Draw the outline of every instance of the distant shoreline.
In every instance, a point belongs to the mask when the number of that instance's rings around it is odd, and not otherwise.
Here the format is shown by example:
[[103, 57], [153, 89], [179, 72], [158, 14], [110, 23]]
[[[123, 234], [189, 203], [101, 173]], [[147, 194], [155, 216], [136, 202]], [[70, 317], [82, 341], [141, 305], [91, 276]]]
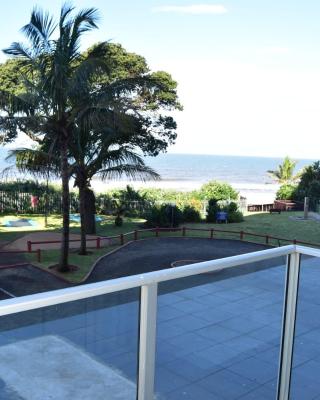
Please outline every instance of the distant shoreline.
[[[122, 189], [129, 185], [137, 189], [144, 189], [151, 188], [173, 190], [185, 192], [199, 189], [206, 182], [184, 181], [173, 180], [147, 181], [147, 182], [123, 180], [119, 181], [102, 182], [101, 180], [93, 179], [91, 185], [93, 190], [97, 192], [97, 193], [115, 189]], [[265, 184], [241, 183], [234, 183], [230, 182], [231, 186], [237, 190], [240, 195], [247, 198], [248, 203], [253, 204], [271, 204], [275, 199], [276, 193], [280, 185], [278, 184]]]

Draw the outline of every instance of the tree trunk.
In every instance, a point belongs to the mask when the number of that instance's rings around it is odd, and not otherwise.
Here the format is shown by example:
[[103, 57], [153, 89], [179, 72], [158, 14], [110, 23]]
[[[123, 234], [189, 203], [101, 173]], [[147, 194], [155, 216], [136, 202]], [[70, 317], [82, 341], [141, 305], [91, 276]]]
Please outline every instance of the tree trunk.
[[95, 197], [94, 193], [91, 189], [87, 188], [85, 188], [84, 203], [84, 218], [85, 232], [88, 234], [95, 234], [96, 232], [96, 225], [95, 216], [96, 212], [95, 201]]
[[68, 144], [66, 138], [63, 138], [61, 142], [60, 154], [61, 156], [61, 167], [62, 189], [62, 206], [63, 222], [62, 235], [61, 250], [58, 270], [61, 272], [65, 272], [69, 271], [68, 259], [69, 251], [69, 209], [70, 205], [69, 192], [69, 182], [68, 159]]
[[85, 218], [86, 214], [86, 206], [85, 202], [86, 194], [86, 188], [84, 187], [79, 187], [79, 199], [80, 207], [81, 233], [81, 242], [79, 254], [81, 255], [85, 255], [87, 254], [86, 241], [86, 222]]
[[49, 227], [48, 226], [48, 222], [49, 204], [49, 192], [48, 194], [49, 188], [49, 177], [47, 176], [46, 182], [45, 199], [45, 228]]

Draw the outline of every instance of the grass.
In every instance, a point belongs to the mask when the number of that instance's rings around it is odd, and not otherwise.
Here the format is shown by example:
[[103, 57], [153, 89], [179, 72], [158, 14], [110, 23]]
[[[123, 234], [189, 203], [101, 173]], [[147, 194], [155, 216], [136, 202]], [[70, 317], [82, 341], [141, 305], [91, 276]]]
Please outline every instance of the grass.
[[[90, 250], [86, 256], [81, 256], [75, 252], [70, 251], [69, 260], [70, 265], [74, 265], [78, 267], [78, 271], [73, 271], [70, 273], [57, 274], [64, 278], [73, 283], [78, 283], [82, 281], [88, 273], [94, 263], [98, 258], [115, 249], [119, 247], [118, 245], [114, 245], [107, 248]], [[57, 264], [59, 258], [60, 250], [47, 250], [45, 251], [41, 251], [41, 255], [42, 259], [40, 263], [34, 261], [34, 256], [27, 254], [27, 259], [34, 264], [39, 266], [45, 269], [49, 269], [50, 266]]]
[[[206, 224], [205, 226], [208, 228], [225, 229], [235, 231], [245, 231], [265, 235], [280, 237], [292, 240], [296, 239], [302, 241], [320, 244], [320, 222], [313, 220], [296, 220], [289, 217], [302, 217], [304, 212], [284, 212], [280, 214], [258, 213], [250, 213], [246, 215], [243, 222], [234, 224]], [[260, 239], [245, 235], [244, 240], [248, 240], [260, 243], [265, 241], [264, 237]], [[190, 227], [204, 227], [204, 224], [189, 224]], [[270, 244], [279, 245], [278, 241], [270, 241]], [[219, 237], [225, 237], [228, 235], [219, 234]], [[239, 238], [239, 235], [235, 235], [234, 238]], [[284, 241], [280, 244], [287, 244]]]
[[[251, 213], [246, 215], [243, 223], [231, 224], [186, 224], [186, 227], [194, 228], [215, 229], [225, 229], [236, 232], [243, 231], [286, 238], [291, 240], [295, 239], [320, 244], [320, 222], [311, 220], [294, 220], [289, 217], [303, 216], [303, 212], [288, 212], [279, 214], [259, 213]], [[62, 275], [67, 279], [73, 282], [80, 282], [88, 272], [93, 264], [98, 258], [119, 246], [119, 242], [115, 242], [110, 246], [98, 250], [90, 248], [91, 254], [84, 256], [80, 256], [74, 251], [70, 251], [70, 264], [79, 266], [79, 270], [71, 274]], [[44, 227], [44, 220], [43, 216], [35, 215], [24, 215], [23, 217], [35, 219], [38, 223], [38, 227], [18, 228], [10, 228], [0, 227], [0, 239], [7, 240], [12, 240], [31, 231], [38, 231], [49, 230], [58, 232], [61, 228], [61, 216], [54, 215], [49, 217], [49, 224], [47, 228]], [[139, 229], [143, 221], [140, 219], [126, 219], [122, 227], [115, 227], [113, 223], [113, 218], [107, 217], [105, 221], [97, 224], [97, 234], [103, 236], [113, 236]], [[42, 251], [42, 261], [39, 265], [46, 269], [50, 266], [57, 263], [59, 255], [59, 250]], [[204, 237], [209, 237], [210, 232], [195, 232], [187, 232], [187, 236]], [[239, 239], [239, 234], [229, 234], [217, 233], [214, 237], [221, 238], [232, 238]], [[243, 240], [253, 241], [259, 243], [265, 243], [265, 239], [245, 236]], [[78, 223], [71, 223], [71, 233], [79, 233], [80, 228]], [[170, 232], [166, 233], [160, 233], [160, 236], [181, 236], [181, 232]], [[139, 234], [139, 238], [154, 236], [154, 233], [145, 233]], [[273, 245], [279, 245], [278, 241], [269, 241]], [[34, 255], [30, 255], [30, 261], [34, 262]], [[127, 237], [125, 241], [132, 240], [132, 237]], [[280, 242], [281, 246], [287, 242]]]
[[[8, 215], [0, 217], [0, 240], [9, 241], [15, 240], [20, 237], [28, 233], [35, 232], [49, 231], [56, 232], [60, 232], [62, 225], [62, 219], [61, 215], [50, 215], [48, 218], [48, 224], [45, 228], [45, 221], [43, 215], [31, 214], [22, 214], [18, 216], [14, 215]], [[100, 223], [97, 223], [97, 235], [110, 236], [117, 235], [121, 233], [136, 229], [144, 220], [136, 218], [127, 218], [123, 227], [116, 227], [113, 222], [114, 217], [106, 216], [104, 221]], [[12, 220], [22, 218], [31, 219], [36, 222], [36, 226], [24, 227], [6, 227], [2, 225], [8, 220]], [[70, 233], [80, 234], [80, 224], [76, 222], [70, 222]]]

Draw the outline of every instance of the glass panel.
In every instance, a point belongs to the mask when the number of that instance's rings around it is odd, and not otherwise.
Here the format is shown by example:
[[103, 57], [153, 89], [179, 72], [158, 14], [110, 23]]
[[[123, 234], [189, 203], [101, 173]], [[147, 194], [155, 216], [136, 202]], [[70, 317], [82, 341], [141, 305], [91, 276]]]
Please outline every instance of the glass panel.
[[182, 399], [230, 400], [235, 399], [274, 400], [276, 396], [276, 387], [283, 302], [286, 259], [283, 257], [275, 259], [247, 265], [230, 269], [160, 284], [159, 288], [157, 349], [156, 364], [156, 391], [161, 399], [175, 400]]
[[297, 317], [296, 323], [293, 362], [293, 366], [291, 384], [290, 399], [301, 399], [305, 400], [320, 399], [320, 268], [320, 258], [302, 256], [301, 264], [298, 299]]
[[138, 341], [139, 290], [126, 291], [92, 298], [7, 316], [1, 317], [0, 340], [0, 399], [13, 400], [52, 400], [73, 399], [77, 400], [122, 399], [134, 400], [136, 396], [137, 348]]

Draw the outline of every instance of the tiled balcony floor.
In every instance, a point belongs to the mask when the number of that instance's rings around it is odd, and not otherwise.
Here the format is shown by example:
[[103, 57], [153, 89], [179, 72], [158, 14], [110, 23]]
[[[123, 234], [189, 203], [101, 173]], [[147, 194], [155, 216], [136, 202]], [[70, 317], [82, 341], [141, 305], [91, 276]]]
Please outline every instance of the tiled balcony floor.
[[[168, 288], [162, 283], [159, 289], [156, 376], [155, 386], [159, 399], [176, 400], [180, 399], [193, 400], [275, 399], [285, 273], [284, 265], [236, 276], [230, 271], [228, 280], [208, 273], [206, 283], [192, 287], [192, 279], [185, 281], [185, 288], [163, 294]], [[138, 327], [138, 301], [126, 302], [126, 294], [116, 297], [108, 296], [51, 308], [41, 313], [37, 311], [16, 319], [6, 317], [2, 324], [0, 338], [2, 346], [18, 340], [47, 335], [55, 335], [69, 341], [100, 362], [114, 369], [136, 383]], [[310, 259], [303, 262], [300, 287], [291, 399], [307, 400], [320, 399], [320, 286], [319, 261]], [[5, 387], [5, 376], [1, 376], [3, 384], [0, 388], [0, 399], [13, 400], [22, 399], [13, 387]], [[138, 293], [134, 291], [130, 294], [130, 300], [138, 298]]]

